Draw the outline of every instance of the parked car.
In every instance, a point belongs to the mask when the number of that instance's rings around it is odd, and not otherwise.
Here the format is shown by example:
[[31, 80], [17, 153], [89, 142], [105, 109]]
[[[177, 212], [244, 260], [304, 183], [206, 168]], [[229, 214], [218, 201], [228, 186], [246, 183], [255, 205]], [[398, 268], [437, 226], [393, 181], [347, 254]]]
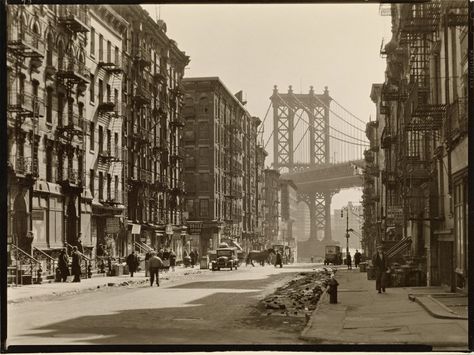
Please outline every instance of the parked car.
[[216, 260], [211, 261], [211, 267], [212, 271], [218, 271], [222, 268], [230, 268], [230, 270], [237, 269], [239, 263], [236, 248], [232, 248], [228, 247], [229, 248], [220, 248], [216, 249]]

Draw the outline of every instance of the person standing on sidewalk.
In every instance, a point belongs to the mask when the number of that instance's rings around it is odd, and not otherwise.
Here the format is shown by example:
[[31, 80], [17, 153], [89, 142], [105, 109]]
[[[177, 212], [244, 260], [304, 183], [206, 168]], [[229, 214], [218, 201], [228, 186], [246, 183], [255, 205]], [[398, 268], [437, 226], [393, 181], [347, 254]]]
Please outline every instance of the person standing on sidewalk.
[[162, 267], [163, 263], [161, 259], [156, 255], [156, 252], [152, 252], [151, 256], [149, 260], [150, 281], [150, 286], [153, 286], [154, 281], [156, 275], [156, 283], [158, 287], [159, 285], [159, 269]]
[[377, 246], [377, 251], [372, 260], [375, 269], [376, 281], [376, 288], [379, 294], [383, 291], [385, 294], [386, 288], [386, 273], [389, 266], [388, 258], [384, 252], [382, 246]]
[[190, 253], [189, 256], [191, 259], [191, 266], [193, 269], [196, 262], [196, 256], [193, 249]]
[[132, 251], [131, 254], [129, 254], [126, 260], [126, 262], [128, 266], [130, 274], [130, 275], [132, 278], [134, 273], [137, 270], [139, 263], [138, 257], [136, 256], [134, 251]]
[[358, 268], [361, 260], [361, 254], [357, 249], [354, 255], [354, 263], [356, 268]]
[[348, 270], [352, 270], [352, 258], [350, 253], [347, 253], [346, 262], [347, 262]]
[[66, 249], [65, 248], [61, 250], [58, 260], [58, 267], [60, 274], [60, 281], [65, 282], [67, 281], [67, 277], [70, 275], [69, 266], [69, 257], [68, 257]]
[[280, 252], [281, 251], [277, 251], [275, 265], [276, 268], [279, 264], [280, 268], [282, 268], [282, 256]]
[[80, 255], [76, 246], [75, 245], [72, 249], [72, 263], [71, 268], [72, 274], [74, 278], [72, 282], [81, 282], [80, 276], [81, 274], [81, 255]]
[[151, 253], [153, 252], [147, 251], [145, 255], [145, 277], [148, 277], [149, 269], [149, 260], [151, 257]]
[[173, 272], [175, 271], [176, 261], [177, 256], [176, 255], [174, 251], [172, 250], [171, 250], [169, 255], [170, 259], [170, 267]]

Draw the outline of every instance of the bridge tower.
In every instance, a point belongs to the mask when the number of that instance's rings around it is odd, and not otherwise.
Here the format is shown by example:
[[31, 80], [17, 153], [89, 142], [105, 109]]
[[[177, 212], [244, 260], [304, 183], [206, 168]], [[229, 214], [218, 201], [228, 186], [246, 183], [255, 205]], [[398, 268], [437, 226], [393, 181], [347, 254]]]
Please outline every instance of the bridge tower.
[[[276, 85], [271, 98], [273, 113], [274, 135], [273, 139], [274, 161], [273, 167], [281, 172], [293, 172], [307, 169], [322, 164], [330, 164], [329, 138], [329, 110], [331, 99], [326, 86], [323, 94], [315, 94], [312, 86], [307, 94], [295, 94], [290, 85], [287, 93], [279, 93]], [[331, 241], [331, 199], [335, 191], [324, 190], [307, 193], [298, 193], [299, 200], [305, 202], [309, 207], [311, 223], [309, 246], [314, 255], [318, 255], [315, 249], [326, 243]], [[295, 121], [295, 114], [300, 110], [305, 112], [308, 118], [309, 150], [309, 162], [295, 162], [294, 155], [295, 150], [294, 143], [299, 137], [294, 137]], [[323, 242], [318, 239], [318, 231], [324, 231]]]

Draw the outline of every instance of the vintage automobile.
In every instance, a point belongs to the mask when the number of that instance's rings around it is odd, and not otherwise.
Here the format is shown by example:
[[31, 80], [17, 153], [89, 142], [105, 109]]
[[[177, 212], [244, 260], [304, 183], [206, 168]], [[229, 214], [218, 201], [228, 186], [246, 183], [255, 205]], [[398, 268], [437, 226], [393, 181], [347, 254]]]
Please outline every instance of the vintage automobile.
[[233, 268], [237, 269], [239, 263], [237, 255], [237, 248], [225, 247], [227, 248], [220, 248], [216, 249], [216, 260], [211, 261], [211, 267], [212, 271], [220, 270], [222, 268], [230, 268], [231, 271]]
[[336, 265], [341, 265], [342, 263], [342, 255], [340, 246], [336, 245], [326, 245], [325, 250], [325, 255], [324, 264], [327, 265], [331, 264]]

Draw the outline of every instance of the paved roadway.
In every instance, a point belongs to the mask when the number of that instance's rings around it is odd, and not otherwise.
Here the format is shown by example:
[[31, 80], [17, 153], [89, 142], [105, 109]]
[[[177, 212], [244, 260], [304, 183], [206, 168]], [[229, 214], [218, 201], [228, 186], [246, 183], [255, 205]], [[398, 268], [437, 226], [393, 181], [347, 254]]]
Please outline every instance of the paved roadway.
[[160, 287], [141, 286], [104, 288], [75, 295], [59, 296], [46, 301], [35, 301], [8, 305], [8, 345], [45, 345], [68, 344], [72, 345], [87, 344], [97, 345], [106, 344], [291, 344], [305, 343], [297, 338], [305, 324], [302, 319], [262, 315], [255, 307], [259, 300], [289, 279], [298, 271], [307, 270], [296, 266], [277, 269], [271, 266], [253, 268], [244, 266], [235, 271], [208, 272], [190, 277], [183, 277], [171, 282], [162, 282]]

